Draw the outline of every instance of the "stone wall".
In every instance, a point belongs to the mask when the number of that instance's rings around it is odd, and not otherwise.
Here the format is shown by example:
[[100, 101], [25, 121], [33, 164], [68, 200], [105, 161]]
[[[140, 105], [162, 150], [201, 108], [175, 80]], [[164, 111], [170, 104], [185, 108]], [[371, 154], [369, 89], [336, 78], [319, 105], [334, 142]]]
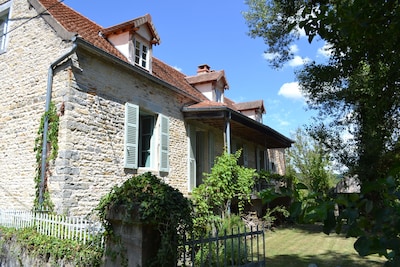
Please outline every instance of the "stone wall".
[[[183, 105], [191, 100], [185, 99], [168, 89], [140, 75], [133, 75], [131, 69], [114, 64], [108, 60], [78, 48], [74, 65], [66, 67], [55, 75], [54, 82], [53, 100], [59, 108], [65, 110], [60, 118], [59, 155], [52, 165], [50, 183], [49, 188], [58, 213], [68, 213], [78, 215], [87, 214], [95, 207], [102, 196], [109, 192], [112, 186], [122, 183], [133, 174], [150, 171], [166, 180], [165, 181], [185, 194], [187, 190], [187, 141], [185, 125], [180, 111]], [[147, 111], [168, 116], [170, 121], [169, 135], [170, 139], [169, 153], [170, 169], [169, 173], [160, 173], [157, 167], [152, 169], [142, 168], [136, 170], [124, 169], [124, 128], [125, 106], [126, 102], [138, 105]]]
[[[65, 42], [58, 38], [53, 30], [39, 17], [34, 18], [37, 14], [35, 10], [30, 8], [27, 0], [13, 0], [11, 9], [10, 26], [11, 31], [8, 35], [8, 43], [5, 53], [0, 54], [0, 75], [1, 79], [0, 102], [0, 195], [0, 208], [20, 208], [28, 209], [32, 208], [35, 191], [34, 179], [36, 165], [34, 147], [34, 142], [39, 126], [41, 116], [45, 110], [45, 100], [48, 69], [51, 63], [63, 54], [71, 44]], [[0, 5], [7, 1], [0, 0]]]
[[[76, 53], [58, 67], [54, 73], [52, 99], [55, 103], [60, 117], [59, 150], [58, 157], [50, 163], [49, 188], [57, 213], [84, 215], [90, 213], [103, 195], [107, 193], [114, 185], [119, 185], [132, 175], [150, 170], [186, 195], [188, 188], [188, 153], [186, 126], [180, 109], [191, 100], [178, 95], [167, 88], [136, 73], [129, 68], [109, 60], [104, 55], [94, 54], [80, 47]], [[35, 184], [36, 154], [33, 150], [41, 117], [45, 110], [48, 67], [57, 59], [71, 49], [73, 43], [64, 41], [56, 35], [55, 31], [31, 8], [26, 0], [13, 0], [9, 38], [6, 52], [0, 55], [0, 76], [2, 80], [0, 94], [0, 196], [0, 209], [31, 209], [35, 195]], [[126, 102], [135, 104], [148, 111], [168, 116], [170, 121], [169, 137], [170, 137], [169, 157], [170, 169], [168, 173], [161, 173], [156, 169], [140, 169], [136, 170], [124, 169], [124, 106]], [[223, 133], [215, 133], [215, 155], [219, 156], [223, 148]], [[269, 155], [282, 162], [283, 151], [277, 150]], [[249, 164], [255, 165], [255, 152], [249, 151]], [[278, 166], [278, 174], [285, 171]], [[0, 0], [0, 5], [6, 1]]]

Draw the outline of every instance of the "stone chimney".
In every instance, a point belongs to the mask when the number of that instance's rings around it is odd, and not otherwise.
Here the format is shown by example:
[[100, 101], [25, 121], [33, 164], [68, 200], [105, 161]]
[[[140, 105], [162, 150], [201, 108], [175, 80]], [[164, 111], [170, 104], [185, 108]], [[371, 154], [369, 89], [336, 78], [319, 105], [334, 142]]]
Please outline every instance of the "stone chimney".
[[197, 70], [197, 74], [202, 74], [211, 72], [210, 71], [210, 66], [206, 64], [201, 64], [203, 65], [199, 65]]

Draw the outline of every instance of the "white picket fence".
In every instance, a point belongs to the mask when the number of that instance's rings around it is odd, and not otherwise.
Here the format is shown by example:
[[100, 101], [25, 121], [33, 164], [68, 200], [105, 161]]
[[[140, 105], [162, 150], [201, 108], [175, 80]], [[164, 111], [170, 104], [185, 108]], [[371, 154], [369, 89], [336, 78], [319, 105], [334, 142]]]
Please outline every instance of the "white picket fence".
[[39, 212], [8, 210], [0, 210], [0, 226], [3, 226], [16, 229], [32, 227], [36, 229], [41, 234], [55, 237], [61, 239], [75, 240], [84, 244], [91, 243], [98, 245], [103, 246], [103, 239], [102, 234], [104, 230], [100, 222], [94, 222], [81, 217], [70, 217]]

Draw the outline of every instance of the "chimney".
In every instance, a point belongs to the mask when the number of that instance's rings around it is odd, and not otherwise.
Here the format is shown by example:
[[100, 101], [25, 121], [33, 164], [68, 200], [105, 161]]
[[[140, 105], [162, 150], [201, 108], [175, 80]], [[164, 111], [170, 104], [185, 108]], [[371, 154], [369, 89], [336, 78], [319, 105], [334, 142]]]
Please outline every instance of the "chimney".
[[201, 64], [203, 65], [199, 65], [197, 70], [197, 74], [201, 74], [210, 72], [210, 66], [206, 64]]

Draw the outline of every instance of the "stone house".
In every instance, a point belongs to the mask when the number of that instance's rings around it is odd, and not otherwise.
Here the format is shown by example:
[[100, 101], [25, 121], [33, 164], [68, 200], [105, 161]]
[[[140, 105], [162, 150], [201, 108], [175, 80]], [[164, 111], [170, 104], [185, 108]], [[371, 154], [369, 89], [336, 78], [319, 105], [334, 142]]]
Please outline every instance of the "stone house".
[[[262, 115], [266, 112], [262, 101], [235, 103], [226, 96], [229, 86], [225, 72], [212, 70], [207, 64], [198, 65], [197, 75], [188, 76], [152, 56], [152, 52], [161, 41], [149, 14], [108, 28], [103, 28], [57, 0], [0, 0], [0, 75], [1, 79], [0, 102], [0, 195], [0, 209], [31, 209], [36, 192], [34, 179], [37, 168], [48, 170], [42, 174], [40, 187], [46, 186], [58, 213], [80, 215], [89, 213], [113, 185], [120, 184], [132, 175], [150, 171], [163, 179], [186, 195], [201, 182], [203, 172], [209, 172], [216, 157], [221, 154], [224, 148], [231, 152], [242, 149], [241, 164], [253, 168], [270, 170], [281, 174], [285, 172], [284, 153], [293, 141], [262, 123]], [[54, 103], [59, 117], [58, 156], [47, 165], [39, 162], [46, 162], [49, 149], [45, 144], [37, 162], [34, 146], [42, 115], [49, 110], [50, 103]], [[43, 130], [47, 139], [48, 133], [46, 121]]]

